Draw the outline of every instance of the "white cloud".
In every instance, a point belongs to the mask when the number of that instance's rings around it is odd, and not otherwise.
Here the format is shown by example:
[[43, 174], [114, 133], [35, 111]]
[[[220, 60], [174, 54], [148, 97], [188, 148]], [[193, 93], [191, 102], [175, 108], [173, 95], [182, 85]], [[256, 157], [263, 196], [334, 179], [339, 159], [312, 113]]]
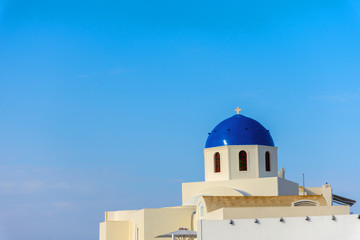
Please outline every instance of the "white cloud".
[[70, 183], [63, 180], [61, 175], [57, 173], [55, 169], [41, 168], [19, 167], [0, 167], [0, 171], [3, 173], [0, 179], [0, 192], [10, 194], [37, 194], [51, 190], [57, 191], [58, 190], [69, 190], [72, 188]]
[[20, 188], [21, 189], [26, 192], [32, 193], [40, 191], [45, 189], [46, 185], [44, 182], [38, 181], [28, 181], [24, 182], [21, 182], [17, 184]]

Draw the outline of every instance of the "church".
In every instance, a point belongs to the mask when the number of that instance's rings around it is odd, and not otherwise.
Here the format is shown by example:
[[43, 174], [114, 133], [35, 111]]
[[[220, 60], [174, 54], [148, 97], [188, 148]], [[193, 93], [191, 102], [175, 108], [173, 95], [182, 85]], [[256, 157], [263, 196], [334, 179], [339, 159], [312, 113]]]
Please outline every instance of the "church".
[[236, 108], [236, 114], [222, 121], [209, 133], [204, 150], [204, 160], [205, 180], [201, 182], [192, 182], [182, 183], [182, 205], [163, 208], [105, 212], [105, 221], [100, 223], [99, 236], [101, 240], [156, 240], [156, 236], [182, 228], [186, 228], [197, 232], [197, 239], [201, 240], [242, 239], [256, 240], [267, 239], [301, 239], [305, 237], [309, 239], [360, 239], [360, 215], [350, 214], [350, 207], [356, 201], [333, 194], [331, 184], [315, 187], [304, 187], [285, 178], [285, 169], [278, 169], [277, 148], [268, 129], [255, 120], [240, 114], [241, 109]]

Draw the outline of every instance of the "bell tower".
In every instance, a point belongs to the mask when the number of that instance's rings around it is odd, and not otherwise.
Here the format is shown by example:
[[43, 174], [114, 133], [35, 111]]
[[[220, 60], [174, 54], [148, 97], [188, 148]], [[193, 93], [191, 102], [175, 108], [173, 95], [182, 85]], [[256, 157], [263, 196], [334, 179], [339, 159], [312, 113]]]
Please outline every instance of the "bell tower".
[[204, 152], [204, 159], [205, 181], [201, 182], [185, 183], [182, 184], [182, 193], [183, 205], [189, 205], [196, 204], [199, 196], [267, 196], [298, 195], [299, 191], [298, 184], [278, 176], [278, 167], [277, 148], [274, 143], [269, 131], [265, 127], [255, 120], [240, 114], [241, 108], [235, 108], [236, 114], [222, 121], [210, 132], [206, 141]]
[[258, 145], [232, 145], [228, 146], [223, 146], [211, 148], [205, 148], [204, 153], [205, 181], [216, 181], [237, 179], [254, 178], [277, 177], [278, 173], [277, 152], [277, 147]]
[[240, 115], [241, 110], [238, 106], [235, 110], [237, 114], [219, 123], [211, 132], [208, 137], [204, 151], [205, 181], [215, 181], [252, 178], [277, 177], [278, 173], [277, 154], [277, 147], [275, 147], [271, 136], [268, 130], [263, 127], [260, 123], [250, 118]]

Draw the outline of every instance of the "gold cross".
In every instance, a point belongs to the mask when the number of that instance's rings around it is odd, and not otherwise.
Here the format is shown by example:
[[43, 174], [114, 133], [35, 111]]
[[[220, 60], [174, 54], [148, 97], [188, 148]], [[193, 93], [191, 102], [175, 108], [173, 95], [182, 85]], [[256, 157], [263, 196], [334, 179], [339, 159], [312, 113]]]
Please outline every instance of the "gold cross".
[[236, 109], [234, 109], [237, 113], [238, 115], [239, 113], [242, 109], [241, 110], [238, 106]]

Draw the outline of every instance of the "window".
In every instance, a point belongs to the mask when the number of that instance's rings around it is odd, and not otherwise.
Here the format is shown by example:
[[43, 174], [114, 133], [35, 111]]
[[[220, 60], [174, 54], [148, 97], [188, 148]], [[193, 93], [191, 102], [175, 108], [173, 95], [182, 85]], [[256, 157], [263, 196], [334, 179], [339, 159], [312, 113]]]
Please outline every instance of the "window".
[[304, 199], [306, 200], [300, 200], [292, 203], [292, 206], [319, 206], [319, 203], [315, 201]]
[[247, 153], [245, 151], [241, 151], [239, 154], [239, 171], [247, 171]]
[[265, 165], [266, 171], [270, 172], [271, 169], [270, 164], [270, 153], [267, 151], [265, 154]]
[[215, 173], [220, 172], [220, 155], [217, 151], [217, 153], [215, 153], [214, 158], [214, 171]]

